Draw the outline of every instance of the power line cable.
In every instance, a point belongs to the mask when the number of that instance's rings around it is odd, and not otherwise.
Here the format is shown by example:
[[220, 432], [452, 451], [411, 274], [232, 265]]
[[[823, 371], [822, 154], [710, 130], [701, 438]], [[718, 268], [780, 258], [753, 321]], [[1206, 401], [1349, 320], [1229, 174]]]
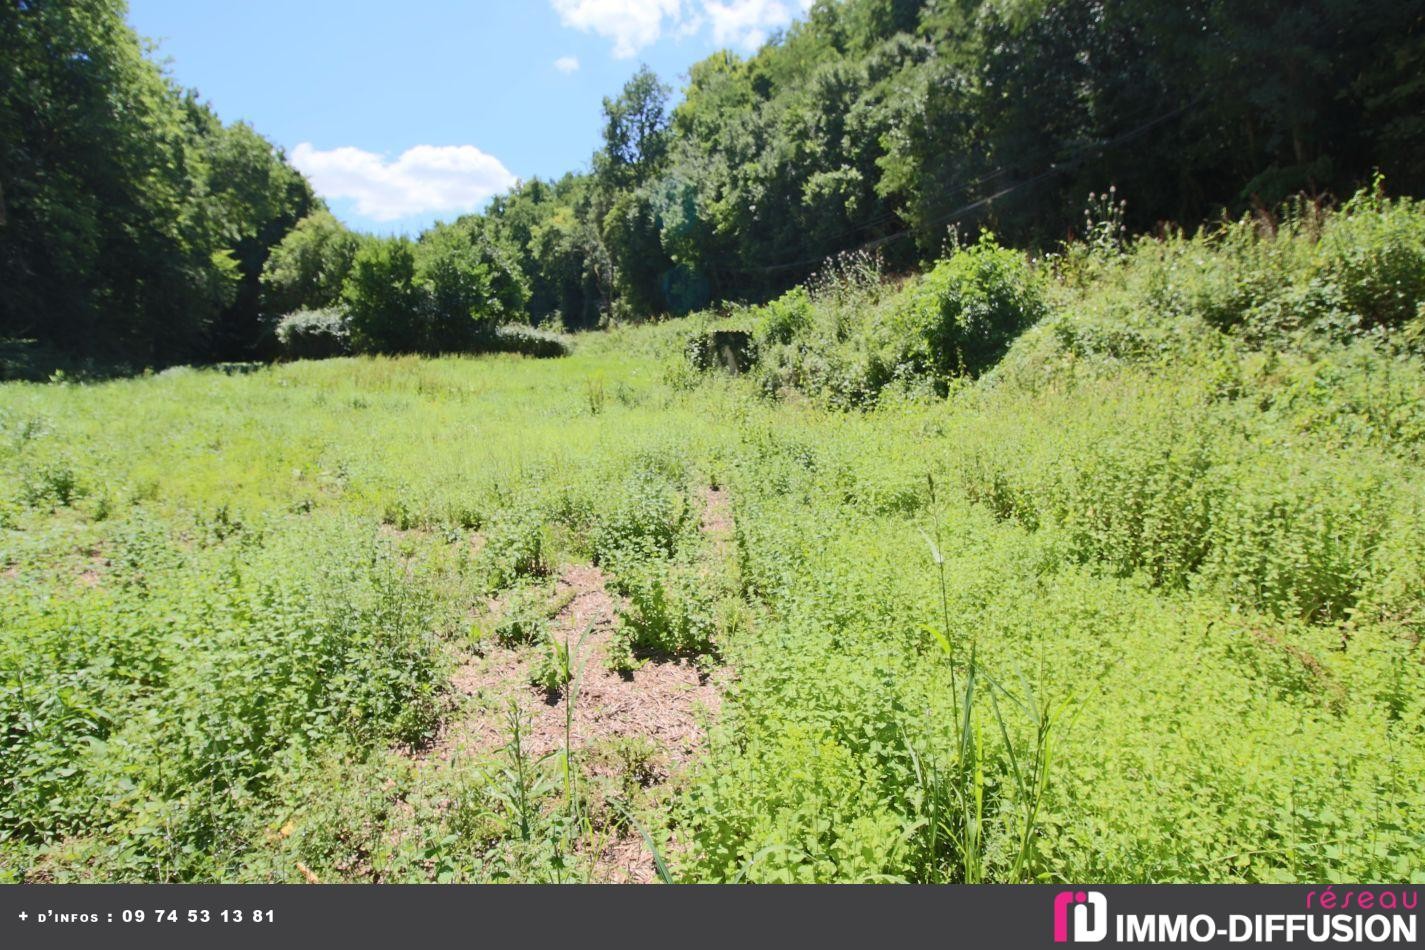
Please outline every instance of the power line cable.
[[[1205, 91], [1189, 102], [1125, 132], [1099, 142], [1086, 143], [1069, 152], [1066, 157], [1053, 163], [1045, 170], [992, 194], [926, 220], [925, 225], [934, 225], [960, 218], [1001, 198], [1046, 179], [1065, 172], [1076, 166], [1083, 155], [1094, 150], [1100, 151], [1120, 145], [1171, 119], [1196, 107], [1208, 97]], [[912, 234], [914, 229], [904, 229], [866, 242], [856, 247], [794, 261], [753, 268], [726, 268], [729, 272], [746, 274], [773, 273], [816, 265], [842, 254], [874, 249]], [[1010, 172], [1011, 166], [1004, 166], [964, 185], [955, 187], [950, 193], [966, 191]], [[872, 220], [841, 233], [847, 234], [873, 226], [879, 219]], [[881, 221], [900, 216], [897, 211], [878, 217]]]

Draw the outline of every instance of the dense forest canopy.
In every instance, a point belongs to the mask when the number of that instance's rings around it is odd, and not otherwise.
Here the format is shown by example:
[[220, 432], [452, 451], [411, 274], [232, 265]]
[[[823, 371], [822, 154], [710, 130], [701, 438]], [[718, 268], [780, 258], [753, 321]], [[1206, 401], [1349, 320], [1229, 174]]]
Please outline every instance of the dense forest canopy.
[[252, 352], [260, 336], [258, 283], [270, 249], [319, 204], [307, 182], [268, 141], [243, 123], [224, 126], [196, 94], [179, 89], [144, 53], [140, 40], [126, 24], [123, 0], [6, 0], [0, 9], [0, 239], [0, 337], [32, 338], [93, 355], [121, 355], [147, 362], [222, 358]]
[[410, 241], [349, 235], [273, 145], [242, 123], [224, 126], [194, 93], [180, 90], [145, 54], [119, 0], [8, 0], [0, 5], [0, 287], [0, 338], [37, 340], [75, 352], [156, 362], [265, 356], [274, 320], [287, 312], [345, 308], [355, 343], [373, 351], [449, 351], [477, 346], [494, 324], [521, 319], [570, 329], [700, 307], [719, 299], [763, 299], [806, 278], [828, 255], [873, 246], [896, 268], [910, 269], [937, 256], [952, 225], [963, 233], [988, 228], [1017, 245], [1049, 247], [1075, 233], [1088, 195], [1115, 184], [1133, 231], [1196, 224], [1302, 193], [1346, 195], [1379, 169], [1397, 194], [1425, 191], [1425, 1], [1271, 0], [1260, 2], [1125, 0], [819, 0], [807, 17], [747, 59], [722, 51], [692, 66], [680, 97], [646, 68], [604, 104], [603, 142], [585, 171], [523, 182], [485, 210]]

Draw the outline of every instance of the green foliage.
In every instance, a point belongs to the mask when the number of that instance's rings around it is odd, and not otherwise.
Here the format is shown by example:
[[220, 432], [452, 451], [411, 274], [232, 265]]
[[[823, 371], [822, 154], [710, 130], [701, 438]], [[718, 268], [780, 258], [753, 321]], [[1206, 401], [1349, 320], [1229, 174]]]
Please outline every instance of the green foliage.
[[267, 313], [284, 314], [304, 310], [326, 310], [340, 302], [342, 288], [360, 243], [359, 237], [347, 229], [327, 210], [318, 210], [300, 221], [272, 250], [261, 275], [263, 308]]
[[[1425, 188], [1418, 138], [1422, 93], [1413, 68], [1420, 23], [1412, 4], [1273, 6], [1140, 4], [1045, 6], [1040, 0], [953, 3], [847, 0], [815, 9], [746, 59], [722, 50], [691, 67], [681, 101], [646, 67], [602, 103], [602, 142], [587, 172], [522, 182], [483, 212], [423, 235], [411, 293], [397, 261], [387, 260], [392, 300], [367, 283], [353, 294], [371, 329], [370, 352], [466, 352], [492, 326], [515, 318], [572, 329], [696, 310], [715, 302], [772, 300], [840, 253], [873, 246], [900, 272], [943, 256], [948, 229], [994, 232], [1018, 245], [1049, 249], [1074, 233], [1117, 254], [1128, 234], [1266, 209], [1294, 194], [1347, 195], [1380, 169], [1403, 195]], [[271, 356], [263, 317], [336, 305], [358, 241], [329, 215], [281, 153], [243, 122], [226, 126], [193, 94], [185, 94], [144, 54], [117, 1], [36, 2], [5, 6], [0, 27], [13, 78], [0, 93], [0, 282], [0, 338], [31, 340], [89, 359], [145, 364]], [[1273, 297], [1278, 325], [1295, 312], [1356, 314], [1366, 327], [1414, 324], [1421, 242], [1411, 218], [1381, 213], [1371, 240], [1348, 239], [1318, 262], [1336, 298], [1293, 283], [1304, 296], [1282, 296], [1244, 276], [1239, 300]], [[896, 355], [869, 347], [778, 370], [822, 380], [840, 404], [867, 404], [897, 371]], [[937, 360], [988, 359], [953, 333]], [[1085, 195], [1100, 213], [1080, 219]]]
[[761, 324], [758, 336], [768, 343], [776, 345], [790, 344], [796, 339], [804, 337], [812, 325], [813, 309], [813, 300], [805, 288], [798, 286], [760, 309]]
[[414, 244], [406, 238], [365, 238], [357, 251], [342, 290], [342, 302], [347, 312], [353, 343], [361, 352], [382, 353], [420, 352], [427, 339], [422, 327], [423, 301], [416, 279], [416, 262]]
[[[949, 378], [979, 375], [992, 367], [1018, 335], [1038, 321], [1048, 310], [1038, 278], [1017, 253], [1000, 247], [987, 234], [975, 245], [960, 250], [896, 293], [881, 281], [879, 268], [871, 261], [854, 258], [837, 263], [815, 281], [816, 294], [799, 288], [750, 313], [757, 330], [760, 386], [770, 394], [794, 388], [823, 398], [834, 407], [849, 408], [872, 406], [891, 387], [903, 392], [937, 388], [943, 392]], [[695, 335], [689, 345], [689, 353], [701, 337]]]
[[522, 313], [529, 294], [522, 275], [510, 260], [505, 249], [487, 238], [479, 227], [467, 222], [438, 226], [424, 233], [417, 244], [403, 238], [366, 238], [356, 254], [341, 294], [357, 350], [369, 353], [431, 353], [513, 349], [521, 341], [499, 333], [499, 328]]
[[994, 365], [1017, 336], [1042, 318], [1047, 309], [1035, 277], [1018, 253], [997, 246], [992, 235], [984, 234], [976, 245], [955, 252], [951, 257], [938, 263], [922, 280], [906, 291], [890, 321], [898, 334], [910, 339], [908, 360], [940, 376], [979, 375]]
[[515, 324], [498, 327], [490, 338], [481, 341], [481, 349], [489, 352], [516, 353], [535, 358], [555, 358], [569, 355], [572, 348], [568, 338], [560, 334], [533, 327]]
[[546, 575], [550, 571], [548, 530], [536, 511], [515, 511], [497, 520], [487, 531], [485, 544], [477, 557], [489, 590], [496, 590], [509, 586], [522, 578], [531, 578]]
[[[0, 790], [0, 815], [10, 833], [38, 845], [66, 836], [105, 835], [124, 845], [108, 863], [114, 877], [209, 878], [237, 843], [242, 812], [264, 801], [281, 758], [343, 736], [367, 742], [382, 738], [418, 743], [434, 725], [435, 660], [426, 631], [434, 613], [429, 594], [402, 577], [389, 552], [358, 531], [331, 525], [240, 534], [225, 543], [185, 551], [155, 525], [139, 520], [118, 528], [110, 573], [92, 594], [37, 597], [27, 585], [7, 584], [0, 661], [6, 673], [0, 715], [5, 722], [4, 769], [9, 779]], [[314, 548], [326, 551], [325, 568], [308, 556]]]
[[499, 326], [523, 315], [529, 292], [524, 279], [507, 250], [488, 238], [486, 232], [466, 219], [453, 225], [439, 225], [422, 234], [417, 250], [417, 272], [424, 293], [421, 349], [427, 352], [447, 352], [473, 349], [480, 340], [491, 337]]
[[279, 321], [275, 332], [281, 355], [287, 359], [322, 359], [345, 355], [350, 351], [350, 331], [345, 313], [341, 309], [332, 308], [323, 310], [303, 310], [287, 314]]
[[668, 127], [667, 102], [670, 91], [647, 66], [643, 66], [626, 84], [618, 98], [604, 100], [604, 149], [598, 154], [599, 163], [598, 174], [613, 179], [616, 185], [639, 185], [659, 169], [666, 155]]
[[549, 592], [541, 586], [522, 584], [511, 590], [494, 627], [494, 636], [502, 646], [511, 647], [541, 643], [548, 636], [549, 604]]
[[[1326, 214], [1314, 210], [1062, 255], [1031, 274], [1050, 313], [1017, 337], [993, 369], [935, 390], [926, 336], [895, 332], [922, 283], [884, 284], [874, 263], [850, 264], [782, 303], [796, 318], [737, 309], [724, 322], [755, 329], [764, 359], [747, 379], [686, 369], [687, 336], [719, 326], [714, 316], [586, 335], [566, 359], [373, 357], [280, 364], [244, 374], [186, 369], [121, 381], [0, 386], [0, 638], [0, 875], [68, 880], [294, 880], [299, 860], [326, 880], [563, 880], [588, 874], [597, 834], [640, 828], [671, 878], [690, 881], [1266, 881], [1418, 879], [1425, 764], [1425, 488], [1425, 365], [1408, 337], [1350, 302], [1352, 243], [1408, 250], [1415, 207], [1396, 202]], [[507, 746], [458, 756], [410, 755], [445, 716], [489, 716], [487, 695], [454, 688], [472, 620], [521, 650], [551, 687], [578, 694], [573, 638], [549, 643], [552, 573], [595, 558], [622, 608], [609, 663], [637, 679], [672, 654], [690, 655], [722, 693], [698, 754], [655, 789], [637, 777], [655, 769], [637, 749], [535, 757], [519, 710], [500, 723]], [[939, 280], [978, 307], [1025, 266], [989, 248]], [[578, 772], [586, 765], [627, 770], [596, 790]], [[1394, 279], [1353, 299], [1390, 301]], [[925, 364], [897, 362], [921, 345]]]
[[[718, 593], [704, 573], [694, 568], [663, 573], [656, 571], [629, 572], [620, 577], [622, 587], [628, 599], [628, 608], [620, 613], [618, 637], [633, 656], [701, 656], [714, 652], [718, 623]], [[615, 667], [629, 665], [624, 653]]]
[[[1408, 275], [1418, 273], [1421, 224], [1425, 217], [1417, 201], [1387, 199], [1362, 191], [1335, 213], [1301, 200], [1286, 203], [1277, 214], [1224, 223], [1191, 236], [1173, 231], [1158, 239], [1140, 239], [1113, 256], [1087, 255], [1074, 245], [1051, 262], [1059, 283], [1053, 290], [1056, 311], [1011, 355], [1002, 373], [1027, 382], [1026, 374], [1039, 374], [1042, 381], [1065, 373], [1092, 372], [1124, 362], [1141, 364], [1181, 358], [1208, 359], [1239, 346], [1311, 355], [1331, 341], [1345, 342], [1366, 334], [1382, 338], [1394, 349], [1418, 349], [1419, 309], [1425, 290]], [[1222, 379], [1223, 386], [1240, 386], [1240, 380]]]
[[592, 533], [592, 550], [596, 563], [613, 567], [616, 574], [622, 575], [627, 567], [651, 560], [672, 558], [678, 551], [680, 542], [694, 526], [694, 515], [676, 481], [664, 472], [646, 469], [634, 474], [616, 493], [605, 515], [600, 518]]
[[209, 108], [178, 88], [143, 51], [141, 42], [125, 22], [125, 6], [109, 0], [45, 1], [0, 8], [0, 40], [6, 51], [7, 79], [0, 88], [0, 280], [0, 337], [31, 339], [83, 356], [161, 364], [178, 360], [251, 357], [263, 329], [258, 317], [257, 282], [268, 250], [316, 202], [308, 185], [271, 144], [241, 123], [224, 127]]
[[1390, 201], [1381, 192], [1383, 183], [1378, 180], [1375, 192], [1359, 191], [1330, 222], [1322, 237], [1321, 273], [1338, 291], [1343, 304], [1358, 318], [1360, 327], [1397, 329], [1420, 316], [1425, 305], [1425, 205], [1407, 200]]
[[551, 633], [545, 633], [543, 648], [539, 654], [539, 658], [531, 672], [531, 683], [550, 693], [556, 693], [569, 685], [574, 678], [569, 645]]
[[[747, 59], [723, 50], [692, 66], [681, 100], [668, 112], [667, 90], [644, 68], [604, 105], [604, 140], [589, 174], [524, 184], [492, 207], [489, 219], [513, 243], [533, 290], [532, 319], [560, 318], [570, 327], [695, 310], [714, 302], [772, 300], [839, 253], [875, 246], [899, 272], [943, 256], [948, 230], [993, 231], [1017, 245], [1048, 249], [1073, 236], [1115, 255], [1130, 237], [1174, 220], [1187, 227], [1272, 206], [1296, 193], [1347, 195], [1381, 168], [1402, 194], [1419, 194], [1425, 179], [1409, 134], [1419, 126], [1420, 86], [1410, 68], [1419, 17], [1408, 8], [1325, 3], [1304, 12], [1287, 3], [1261, 9], [1222, 5], [1051, 6], [1032, 0], [954, 4], [849, 0], [814, 10]], [[847, 392], [868, 361], [848, 359], [808, 372], [836, 379]], [[1358, 311], [1393, 304], [1351, 302]], [[1086, 197], [1096, 213], [1081, 217]]]

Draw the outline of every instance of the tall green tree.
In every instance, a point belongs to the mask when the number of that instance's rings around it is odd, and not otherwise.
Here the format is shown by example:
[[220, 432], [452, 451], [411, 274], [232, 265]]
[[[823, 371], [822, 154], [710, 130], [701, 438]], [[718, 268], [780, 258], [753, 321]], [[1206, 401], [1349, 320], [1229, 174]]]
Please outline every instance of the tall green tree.
[[342, 301], [347, 312], [353, 345], [360, 351], [378, 353], [420, 353], [427, 339], [422, 325], [425, 310], [416, 278], [415, 243], [404, 237], [386, 238], [366, 237], [358, 248], [343, 287]]
[[317, 206], [317, 199], [305, 178], [287, 163], [281, 151], [243, 122], [223, 127], [206, 107], [193, 105], [190, 97], [190, 109], [200, 110], [206, 123], [200, 134], [206, 151], [208, 201], [222, 244], [229, 249], [238, 266], [240, 278], [234, 300], [219, 314], [209, 343], [210, 355], [220, 359], [241, 359], [260, 355], [265, 328], [261, 318], [261, 275], [273, 248]]
[[500, 326], [524, 317], [530, 291], [513, 252], [499, 241], [480, 218], [471, 216], [449, 225], [439, 225], [423, 233], [416, 249], [416, 273], [424, 298], [425, 319], [423, 349], [433, 352], [449, 352], [473, 349]]
[[645, 65], [627, 82], [618, 97], [603, 100], [603, 148], [595, 157], [595, 167], [600, 179], [610, 188], [635, 188], [647, 181], [660, 170], [667, 155], [669, 127], [668, 106], [671, 90]]
[[0, 336], [39, 340], [82, 354], [152, 363], [244, 354], [256, 339], [257, 283], [266, 253], [312, 204], [309, 186], [266, 141], [244, 125], [224, 128], [207, 108], [177, 88], [145, 54], [139, 38], [126, 24], [123, 0], [12, 0], [0, 6], [0, 230]]
[[261, 275], [260, 309], [269, 317], [277, 317], [302, 309], [314, 310], [332, 307], [340, 301], [342, 288], [360, 243], [358, 235], [348, 229], [323, 207], [297, 223], [270, 252]]

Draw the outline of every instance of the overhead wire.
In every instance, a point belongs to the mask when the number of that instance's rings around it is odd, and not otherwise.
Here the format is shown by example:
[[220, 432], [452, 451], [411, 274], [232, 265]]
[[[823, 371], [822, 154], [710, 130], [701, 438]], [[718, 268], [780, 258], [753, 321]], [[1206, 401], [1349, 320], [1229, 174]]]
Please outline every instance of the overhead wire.
[[[1207, 97], [1205, 92], [1188, 102], [1124, 132], [1105, 140], [1082, 144], [1038, 173], [988, 195], [926, 220], [922, 227], [937, 225], [959, 219], [1006, 196], [1076, 167], [1084, 154], [1118, 146], [1198, 106]], [[893, 233], [875, 238], [854, 247], [792, 261], [750, 268], [724, 268], [729, 272], [746, 274], [773, 273], [812, 266], [841, 255], [874, 249], [912, 234], [914, 229], [907, 227]], [[947, 193], [964, 192], [1012, 172], [1012, 166], [1003, 166], [970, 182], [947, 189]], [[899, 212], [891, 211], [832, 236], [843, 236], [899, 217]]]

